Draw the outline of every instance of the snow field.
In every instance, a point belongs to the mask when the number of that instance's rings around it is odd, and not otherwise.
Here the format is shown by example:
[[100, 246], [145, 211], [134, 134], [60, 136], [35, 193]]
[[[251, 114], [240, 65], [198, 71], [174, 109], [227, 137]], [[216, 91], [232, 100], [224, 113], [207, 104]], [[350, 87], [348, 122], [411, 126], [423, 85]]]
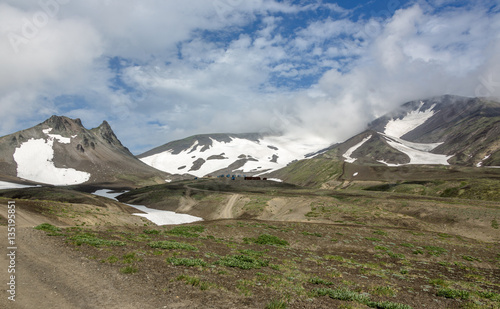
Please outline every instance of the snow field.
[[49, 136], [48, 140], [40, 139], [30, 139], [15, 150], [13, 157], [17, 164], [17, 176], [24, 179], [55, 185], [69, 185], [82, 183], [88, 181], [91, 175], [89, 173], [80, 171], [70, 168], [56, 168], [53, 161], [54, 154], [53, 145], [55, 140], [61, 143], [70, 143], [71, 139], [62, 137], [63, 136], [48, 133], [53, 129], [47, 129], [42, 131]]
[[384, 133], [390, 136], [399, 138], [409, 132], [410, 132], [426, 122], [430, 118], [434, 115], [434, 110], [435, 104], [428, 109], [424, 111], [420, 111], [424, 103], [422, 102], [417, 110], [409, 112], [406, 116], [401, 119], [391, 119], [386, 125]]
[[[198, 177], [202, 177], [218, 170], [226, 168], [232, 163], [238, 160], [240, 155], [244, 155], [248, 159], [252, 158], [258, 161], [250, 160], [237, 170], [248, 172], [272, 171], [284, 167], [293, 160], [302, 159], [307, 154], [326, 147], [330, 144], [322, 140], [307, 141], [288, 137], [265, 137], [258, 142], [245, 139], [235, 138], [231, 138], [230, 142], [220, 142], [212, 139], [212, 146], [201, 153], [201, 148], [196, 140], [189, 149], [174, 155], [171, 150], [140, 159], [145, 163], [160, 170], [173, 174], [177, 174], [188, 173]], [[195, 171], [189, 171], [195, 161], [200, 158], [206, 160], [200, 169]], [[209, 156], [222, 155], [225, 159], [214, 159], [208, 160]], [[273, 155], [277, 156], [277, 162], [271, 162]], [[183, 169], [178, 168], [182, 166], [187, 166]]]
[[[181, 214], [170, 211], [166, 211], [154, 209], [149, 208], [145, 206], [139, 205], [125, 204], [144, 212], [145, 213], [134, 213], [133, 215], [144, 217], [159, 226], [164, 225], [175, 225], [195, 222], [204, 220], [202, 218], [193, 216], [186, 214]], [[125, 192], [117, 193], [111, 193], [111, 191], [107, 189], [100, 189], [92, 194], [105, 197], [118, 201], [116, 197]]]

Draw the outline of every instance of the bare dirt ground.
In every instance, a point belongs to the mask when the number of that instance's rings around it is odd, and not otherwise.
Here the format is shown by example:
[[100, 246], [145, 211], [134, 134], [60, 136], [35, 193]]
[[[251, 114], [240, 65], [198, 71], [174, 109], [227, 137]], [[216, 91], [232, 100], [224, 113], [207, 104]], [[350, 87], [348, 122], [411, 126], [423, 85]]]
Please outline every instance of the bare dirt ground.
[[[179, 206], [186, 211], [206, 211], [234, 219], [214, 220], [174, 227], [157, 227], [140, 217], [130, 215], [136, 209], [102, 198], [89, 197], [85, 204], [21, 199], [16, 200], [16, 302], [10, 302], [5, 288], [0, 294], [0, 308], [397, 308], [500, 308], [500, 270], [499, 231], [500, 207], [494, 202], [449, 200], [424, 197], [410, 199], [405, 196], [376, 193], [358, 193], [264, 192], [210, 192], [204, 189], [202, 195], [195, 195], [194, 190], [179, 199]], [[2, 252], [0, 259], [0, 281], [8, 283], [7, 230], [7, 199], [0, 199], [0, 232]], [[50, 223], [57, 232], [34, 230], [41, 223]]]

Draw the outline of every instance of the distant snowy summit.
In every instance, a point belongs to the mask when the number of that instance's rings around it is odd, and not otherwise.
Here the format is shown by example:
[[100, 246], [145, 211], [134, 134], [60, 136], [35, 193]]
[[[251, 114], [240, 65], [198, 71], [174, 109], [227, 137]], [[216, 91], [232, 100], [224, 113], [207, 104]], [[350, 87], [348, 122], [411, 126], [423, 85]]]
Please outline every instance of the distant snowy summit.
[[235, 174], [256, 175], [277, 170], [296, 160], [304, 159], [308, 155], [329, 146], [329, 142], [319, 139], [300, 139], [287, 136], [276, 136], [250, 133], [252, 134], [207, 134], [194, 136], [181, 140], [171, 142], [142, 154], [138, 156], [143, 162], [160, 170], [170, 173], [186, 173], [200, 177], [207, 175]]
[[118, 139], [108, 123], [104, 121], [99, 127], [89, 130], [84, 127], [79, 119], [72, 119], [62, 116], [52, 116], [47, 120], [29, 129], [23, 130], [0, 138], [0, 176], [13, 177], [34, 182], [55, 185], [97, 184], [102, 183], [113, 183], [124, 186], [135, 186], [142, 183], [161, 183], [171, 175], [154, 169], [138, 160]]
[[377, 119], [368, 125], [368, 129], [335, 147], [342, 160], [349, 163], [364, 164], [379, 164], [394, 166], [413, 164], [428, 165], [455, 165], [483, 167], [500, 165], [500, 102], [482, 98], [471, 98], [446, 95], [425, 100], [419, 100], [406, 103], [397, 110]]

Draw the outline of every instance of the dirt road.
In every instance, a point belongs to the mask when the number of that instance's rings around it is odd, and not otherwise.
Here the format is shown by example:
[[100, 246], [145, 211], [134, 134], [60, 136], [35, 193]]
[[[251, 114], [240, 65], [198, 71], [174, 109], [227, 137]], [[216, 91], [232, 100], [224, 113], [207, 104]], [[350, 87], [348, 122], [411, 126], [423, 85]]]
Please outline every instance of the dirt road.
[[233, 194], [229, 199], [227, 203], [223, 209], [222, 209], [220, 217], [222, 219], [226, 219], [233, 218], [232, 211], [233, 208], [235, 204], [240, 197], [242, 195], [238, 194]]

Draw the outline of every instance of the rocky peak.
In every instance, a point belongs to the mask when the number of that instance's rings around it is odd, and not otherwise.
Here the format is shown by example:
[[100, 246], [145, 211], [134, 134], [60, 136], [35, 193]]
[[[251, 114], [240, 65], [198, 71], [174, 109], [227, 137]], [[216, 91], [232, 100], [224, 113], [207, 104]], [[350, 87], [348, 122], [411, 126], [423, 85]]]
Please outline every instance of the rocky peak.
[[55, 131], [63, 133], [61, 132], [75, 133], [80, 131], [83, 127], [81, 120], [79, 118], [75, 119], [67, 118], [69, 117], [53, 115], [48, 119], [45, 122], [41, 123], [53, 128]]

